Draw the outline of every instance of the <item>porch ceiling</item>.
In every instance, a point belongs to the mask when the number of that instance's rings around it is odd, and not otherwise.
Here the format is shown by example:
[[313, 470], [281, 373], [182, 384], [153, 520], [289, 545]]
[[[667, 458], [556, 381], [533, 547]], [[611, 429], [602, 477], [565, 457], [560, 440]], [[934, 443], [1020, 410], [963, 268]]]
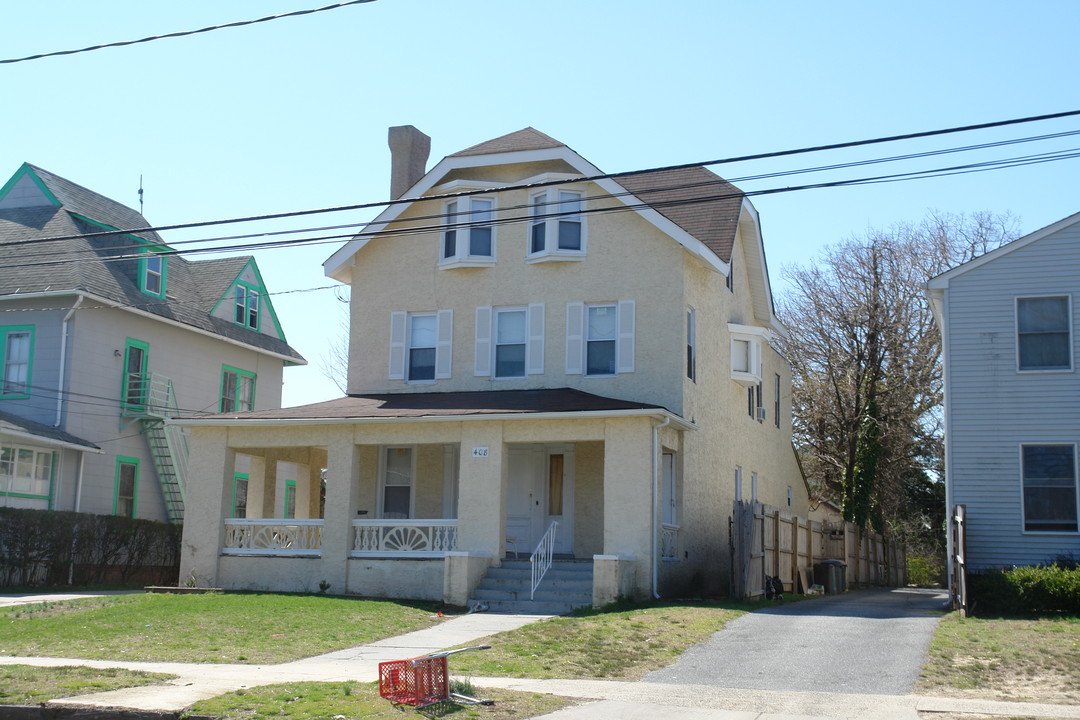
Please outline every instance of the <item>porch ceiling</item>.
[[235, 421], [293, 422], [390, 421], [397, 419], [492, 419], [496, 417], [517, 416], [521, 417], [586, 415], [590, 416], [647, 415], [672, 418], [674, 422], [692, 428], [691, 424], [660, 406], [599, 396], [568, 388], [531, 390], [353, 395], [329, 401], [295, 407], [216, 415], [186, 416], [175, 419], [180, 424], [231, 424]]

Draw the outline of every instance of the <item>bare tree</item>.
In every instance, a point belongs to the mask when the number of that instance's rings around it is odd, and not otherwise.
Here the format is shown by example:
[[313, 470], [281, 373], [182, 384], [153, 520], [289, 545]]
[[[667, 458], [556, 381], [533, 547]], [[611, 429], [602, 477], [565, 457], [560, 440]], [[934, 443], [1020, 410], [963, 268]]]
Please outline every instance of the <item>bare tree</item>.
[[905, 532], [936, 523], [942, 461], [942, 403], [941, 342], [922, 289], [929, 278], [1017, 237], [1016, 224], [1011, 216], [982, 213], [967, 216], [933, 214], [917, 225], [901, 225], [886, 231], [875, 230], [825, 249], [817, 263], [784, 271], [791, 289], [782, 296], [778, 310], [791, 334], [781, 347], [793, 365], [793, 407], [795, 440], [813, 484], [822, 496], [839, 501], [847, 520], [883, 531]]
[[336, 294], [337, 300], [343, 304], [344, 311], [338, 321], [338, 334], [331, 337], [326, 354], [321, 357], [319, 363], [321, 372], [336, 385], [343, 394], [347, 394], [348, 380], [350, 335], [349, 312], [349, 301], [347, 293], [339, 290]]

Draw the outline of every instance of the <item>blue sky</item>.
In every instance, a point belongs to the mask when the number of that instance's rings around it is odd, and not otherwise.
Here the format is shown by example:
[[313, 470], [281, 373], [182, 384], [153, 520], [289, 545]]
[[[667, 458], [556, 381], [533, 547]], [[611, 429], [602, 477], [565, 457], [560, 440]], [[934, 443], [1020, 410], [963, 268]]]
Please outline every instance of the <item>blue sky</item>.
[[[530, 125], [568, 144], [605, 172], [631, 170], [1080, 109], [1080, 3], [1070, 1], [1014, 2], [678, 2], [551, 0], [547, 3], [380, 0], [318, 14], [128, 47], [1, 66], [0, 175], [6, 178], [26, 160], [136, 208], [140, 174], [145, 187], [145, 215], [159, 225], [385, 200], [389, 183], [388, 126], [412, 123], [432, 137], [432, 161], [468, 146]], [[777, 194], [756, 198], [775, 288], [782, 293], [784, 265], [810, 263], [825, 246], [875, 228], [920, 220], [929, 212], [1010, 211], [1027, 233], [1080, 210], [1076, 191], [1080, 160], [1074, 159], [1019, 168], [907, 182]], [[319, 6], [329, 0], [186, 0], [182, 2], [39, 0], [0, 7], [0, 55], [7, 58], [136, 38]], [[287, 371], [282, 402], [292, 406], [340, 395], [320, 370], [321, 358], [340, 335], [340, 289], [275, 295], [274, 303], [289, 340], [311, 364]], [[727, 178], [1078, 129], [1080, 118], [850, 151], [712, 167]], [[254, 252], [272, 292], [331, 287], [320, 266], [339, 244]], [[1078, 137], [888, 165], [895, 172], [1079, 147]], [[246, 232], [370, 219], [371, 211], [243, 227]], [[801, 184], [806, 177], [738, 182], [744, 191]], [[170, 242], [238, 232], [232, 229], [166, 232]], [[858, 177], [885, 171], [875, 166], [812, 176], [812, 180]]]

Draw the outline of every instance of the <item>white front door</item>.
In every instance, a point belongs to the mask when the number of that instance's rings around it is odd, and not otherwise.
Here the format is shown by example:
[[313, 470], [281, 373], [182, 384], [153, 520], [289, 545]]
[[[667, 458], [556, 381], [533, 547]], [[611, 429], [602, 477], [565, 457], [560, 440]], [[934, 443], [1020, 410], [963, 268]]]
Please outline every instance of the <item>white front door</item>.
[[527, 555], [532, 553], [552, 522], [558, 522], [555, 551], [561, 554], [571, 554], [573, 550], [573, 446], [537, 445], [514, 445], [508, 448], [506, 522], [506, 551]]

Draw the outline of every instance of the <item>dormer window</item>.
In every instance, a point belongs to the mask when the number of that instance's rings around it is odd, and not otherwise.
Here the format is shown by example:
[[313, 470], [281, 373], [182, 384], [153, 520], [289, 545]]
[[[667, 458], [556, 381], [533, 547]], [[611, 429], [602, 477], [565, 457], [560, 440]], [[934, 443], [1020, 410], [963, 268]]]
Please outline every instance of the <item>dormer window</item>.
[[552, 189], [530, 196], [530, 227], [528, 257], [529, 261], [560, 260], [579, 260], [585, 256], [585, 225], [582, 215], [583, 193], [558, 189]]
[[473, 197], [450, 201], [445, 206], [443, 217], [444, 230], [442, 237], [440, 260], [440, 267], [465, 267], [486, 266], [494, 264], [495, 259], [494, 246], [494, 229], [492, 225], [494, 217], [494, 200], [490, 198]]
[[770, 340], [770, 333], [768, 329], [762, 327], [741, 325], [729, 323], [728, 327], [731, 338], [731, 379], [739, 384], [749, 388], [755, 387], [762, 382], [762, 364], [763, 346]]
[[139, 259], [139, 276], [140, 290], [145, 293], [159, 297], [165, 297], [165, 281], [166, 263], [165, 256], [149, 251], [142, 254]]
[[257, 330], [259, 326], [259, 296], [256, 289], [243, 285], [237, 285], [235, 289], [235, 310], [234, 321], [238, 324]]

